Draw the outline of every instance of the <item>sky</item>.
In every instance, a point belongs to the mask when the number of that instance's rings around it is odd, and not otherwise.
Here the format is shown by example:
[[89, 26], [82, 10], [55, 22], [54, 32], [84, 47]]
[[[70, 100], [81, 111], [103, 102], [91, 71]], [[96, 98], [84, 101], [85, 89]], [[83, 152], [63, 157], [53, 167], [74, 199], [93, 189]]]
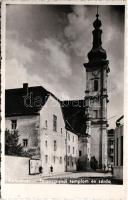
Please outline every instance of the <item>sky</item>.
[[[84, 63], [88, 62], [87, 54], [92, 49], [92, 37], [93, 23], [96, 17], [96, 6], [72, 5], [7, 5], [6, 28], [6, 67], [5, 69], [6, 89], [22, 87], [23, 83], [27, 83], [31, 86], [36, 86], [41, 85], [52, 93], [61, 100], [82, 99], [85, 97], [86, 83], [86, 73], [83, 64]], [[124, 6], [99, 6], [99, 13], [103, 31], [102, 38], [102, 47], [107, 51], [107, 58], [109, 61], [110, 72], [108, 75], [108, 93], [109, 97], [108, 110], [108, 116], [109, 128], [115, 128], [115, 122], [123, 113], [124, 75]]]

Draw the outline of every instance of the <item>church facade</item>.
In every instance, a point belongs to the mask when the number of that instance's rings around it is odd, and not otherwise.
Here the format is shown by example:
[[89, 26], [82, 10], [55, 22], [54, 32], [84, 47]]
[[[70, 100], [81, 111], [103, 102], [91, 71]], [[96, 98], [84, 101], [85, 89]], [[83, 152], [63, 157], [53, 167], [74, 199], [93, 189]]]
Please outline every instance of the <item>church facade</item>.
[[41, 166], [43, 169], [43, 173], [58, 172], [73, 171], [77, 170], [77, 160], [81, 157], [86, 155], [88, 164], [93, 156], [98, 161], [98, 168], [102, 168], [107, 167], [107, 110], [108, 97], [107, 92], [107, 79], [109, 70], [106, 52], [102, 47], [101, 36], [102, 32], [101, 27], [101, 21], [99, 20], [99, 16], [97, 13], [96, 18], [93, 24], [94, 28], [93, 32], [93, 46], [88, 55], [89, 62], [84, 64], [86, 71], [86, 87], [85, 96], [82, 100], [62, 101], [58, 99], [51, 93], [41, 86], [32, 87], [28, 87], [28, 84], [24, 84], [23, 88], [19, 88], [6, 90], [6, 95], [5, 99], [6, 103], [5, 108], [6, 121], [5, 125], [8, 130], [12, 131], [17, 128], [19, 135], [19, 141], [25, 150], [30, 152], [32, 158], [40, 159]]

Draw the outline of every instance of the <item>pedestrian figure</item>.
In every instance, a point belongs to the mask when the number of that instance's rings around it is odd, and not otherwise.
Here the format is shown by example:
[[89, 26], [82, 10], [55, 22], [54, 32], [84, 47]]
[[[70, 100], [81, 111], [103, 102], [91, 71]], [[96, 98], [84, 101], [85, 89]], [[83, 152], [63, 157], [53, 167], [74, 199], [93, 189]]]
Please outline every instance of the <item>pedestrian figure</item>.
[[113, 166], [111, 164], [111, 173], [113, 176]]
[[41, 165], [39, 168], [39, 173], [42, 174], [43, 173], [43, 169]]
[[53, 168], [51, 164], [50, 170], [51, 174], [53, 172]]

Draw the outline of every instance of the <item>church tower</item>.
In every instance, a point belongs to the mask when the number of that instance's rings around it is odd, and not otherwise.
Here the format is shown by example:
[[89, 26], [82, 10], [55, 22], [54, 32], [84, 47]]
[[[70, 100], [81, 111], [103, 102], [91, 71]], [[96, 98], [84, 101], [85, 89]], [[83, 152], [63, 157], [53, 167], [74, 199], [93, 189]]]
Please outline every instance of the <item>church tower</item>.
[[86, 132], [90, 137], [88, 138], [87, 153], [89, 161], [94, 155], [98, 162], [99, 168], [103, 168], [105, 164], [106, 167], [107, 165], [107, 125], [108, 127], [107, 120], [107, 105], [108, 101], [107, 88], [107, 80], [108, 72], [110, 71], [108, 66], [109, 62], [107, 59], [106, 51], [102, 48], [102, 44], [101, 37], [102, 32], [101, 28], [102, 24], [100, 20], [99, 19], [99, 15], [97, 12], [96, 17], [96, 19], [93, 24], [94, 30], [92, 31], [93, 37], [93, 45], [91, 50], [88, 54], [88, 63], [85, 63], [84, 66], [86, 70], [86, 80], [85, 103], [86, 107], [85, 111], [86, 121]]

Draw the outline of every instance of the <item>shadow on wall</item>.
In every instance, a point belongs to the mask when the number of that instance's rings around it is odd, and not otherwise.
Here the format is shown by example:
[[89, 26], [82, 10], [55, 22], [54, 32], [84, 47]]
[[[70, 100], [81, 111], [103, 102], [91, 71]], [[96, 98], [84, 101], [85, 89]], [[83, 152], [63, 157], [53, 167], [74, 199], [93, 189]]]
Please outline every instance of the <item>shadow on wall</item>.
[[85, 156], [81, 156], [78, 160], [77, 165], [77, 170], [80, 171], [88, 171], [93, 170], [91, 171], [96, 171], [96, 170], [98, 167], [98, 162], [95, 157], [96, 156], [91, 157], [90, 162], [89, 161], [87, 155], [83, 155]]

